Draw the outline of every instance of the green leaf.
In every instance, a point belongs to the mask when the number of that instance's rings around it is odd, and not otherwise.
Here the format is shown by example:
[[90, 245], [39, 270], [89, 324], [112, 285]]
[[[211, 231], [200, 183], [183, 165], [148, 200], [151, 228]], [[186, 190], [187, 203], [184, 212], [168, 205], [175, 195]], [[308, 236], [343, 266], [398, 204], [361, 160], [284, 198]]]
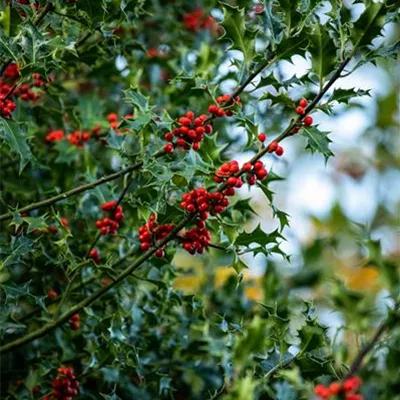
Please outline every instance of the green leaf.
[[310, 46], [308, 50], [310, 51], [312, 58], [312, 70], [316, 73], [319, 78], [320, 84], [322, 86], [324, 82], [324, 78], [333, 70], [338, 60], [337, 56], [336, 47], [332, 38], [330, 37], [327, 29], [318, 24], [314, 26], [314, 30], [310, 36]]
[[299, 23], [301, 20], [301, 15], [297, 10], [299, 4], [299, 0], [278, 0], [277, 2], [280, 6], [282, 10], [284, 13], [284, 18], [287, 35], [289, 36], [291, 31], [295, 24]]
[[301, 55], [305, 53], [309, 39], [308, 40], [308, 35], [303, 35], [299, 37], [292, 37], [288, 39], [281, 42], [277, 48], [276, 53], [276, 58], [280, 60], [288, 60], [294, 55]]
[[385, 22], [385, 15], [389, 7], [381, 3], [370, 3], [357, 21], [355, 22], [351, 31], [351, 39], [353, 43], [355, 50], [362, 46], [366, 45], [371, 44], [372, 40], [377, 37], [380, 33]]
[[330, 101], [336, 101], [339, 103], [343, 103], [348, 104], [350, 100], [357, 97], [366, 96], [370, 96], [370, 90], [365, 90], [359, 89], [357, 90], [353, 88], [351, 89], [343, 89], [339, 88], [334, 90], [329, 100]]
[[274, 387], [276, 391], [276, 400], [294, 400], [298, 398], [297, 394], [292, 385], [291, 385], [286, 381], [282, 381], [284, 382], [277, 382], [274, 386]]
[[226, 3], [221, 3], [224, 11], [224, 18], [221, 24], [224, 30], [224, 34], [220, 38], [221, 40], [230, 42], [228, 49], [238, 50], [242, 52], [243, 54], [246, 66], [248, 68], [253, 58], [255, 51], [255, 39], [257, 32], [253, 30], [248, 29], [245, 24], [245, 9], [232, 6]]
[[264, 8], [264, 11], [266, 23], [266, 28], [268, 32], [268, 36], [270, 40], [271, 46], [272, 51], [275, 51], [277, 43], [281, 40], [282, 25], [279, 18], [275, 16], [272, 10], [272, 1], [269, 1]]
[[4, 32], [7, 37], [10, 35], [10, 5], [6, 6], [4, 11], [0, 11], [0, 24], [2, 27]]
[[144, 111], [149, 110], [150, 106], [149, 105], [149, 98], [145, 96], [140, 93], [137, 87], [132, 87], [129, 89], [122, 92], [125, 94], [124, 100], [126, 103], [131, 104], [136, 108], [142, 111]]
[[317, 127], [304, 127], [301, 131], [301, 135], [307, 138], [307, 142], [306, 149], [313, 153], [317, 152], [324, 155], [326, 162], [329, 157], [333, 155], [332, 151], [328, 148], [331, 141], [328, 136], [329, 133], [320, 131]]
[[25, 134], [25, 128], [22, 124], [18, 124], [14, 121], [5, 119], [0, 119], [0, 138], [4, 140], [7, 144], [11, 151], [15, 152], [19, 155], [20, 159], [20, 165], [19, 172], [21, 173], [27, 163], [35, 160], [28, 143]]
[[235, 242], [236, 245], [240, 245], [247, 246], [254, 243], [260, 244], [262, 246], [266, 246], [267, 244], [276, 243], [278, 238], [282, 238], [277, 229], [271, 233], [267, 233], [262, 230], [260, 224], [251, 232], [249, 233], [244, 232], [240, 233]]

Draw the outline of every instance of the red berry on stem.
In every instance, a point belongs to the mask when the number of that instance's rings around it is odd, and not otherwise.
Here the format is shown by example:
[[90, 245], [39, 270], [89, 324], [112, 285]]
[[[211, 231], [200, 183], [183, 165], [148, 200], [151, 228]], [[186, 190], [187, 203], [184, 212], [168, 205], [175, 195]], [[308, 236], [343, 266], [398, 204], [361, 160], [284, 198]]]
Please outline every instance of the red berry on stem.
[[306, 126], [308, 126], [312, 125], [313, 122], [313, 118], [310, 116], [306, 116], [303, 121]]
[[299, 106], [304, 108], [307, 107], [308, 103], [308, 101], [304, 98], [302, 98], [299, 102]]
[[283, 155], [284, 151], [284, 149], [280, 146], [279, 145], [275, 152], [276, 155], [281, 156]]
[[265, 133], [260, 133], [258, 136], [258, 138], [262, 143], [265, 142], [265, 141], [267, 137]]
[[298, 106], [295, 111], [297, 111], [295, 112], [299, 115], [303, 115], [305, 113], [305, 109], [303, 107], [299, 106]]
[[143, 251], [145, 251], [149, 250], [150, 246], [150, 243], [148, 242], [143, 242], [142, 244], [141, 242], [140, 249]]
[[169, 144], [164, 145], [164, 152], [168, 154], [169, 154], [173, 153], [174, 147], [173, 149], [173, 145], [169, 143]]
[[252, 167], [252, 164], [248, 162], [247, 162], [243, 164], [242, 169], [242, 170], [248, 172], [246, 171], [251, 171]]
[[276, 150], [279, 146], [278, 142], [274, 141], [273, 143], [272, 141], [268, 147], [268, 152], [270, 152], [271, 153], [276, 151]]
[[164, 257], [165, 253], [163, 249], [162, 248], [158, 248], [160, 249], [157, 249], [156, 254], [155, 252], [156, 257], [160, 258]]

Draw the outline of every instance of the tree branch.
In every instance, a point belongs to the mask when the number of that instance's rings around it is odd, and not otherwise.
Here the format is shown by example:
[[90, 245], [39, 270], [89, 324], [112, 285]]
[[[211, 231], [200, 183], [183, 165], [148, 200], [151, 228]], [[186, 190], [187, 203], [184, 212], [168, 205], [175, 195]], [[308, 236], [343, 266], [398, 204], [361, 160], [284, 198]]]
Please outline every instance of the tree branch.
[[[123, 176], [133, 171], [139, 169], [143, 165], [143, 161], [139, 161], [133, 165], [122, 170], [103, 177], [93, 182], [79, 186], [69, 191], [61, 193], [57, 195], [39, 202], [33, 203], [17, 210], [21, 213], [41, 208], [55, 203], [66, 199], [67, 198], [98, 186], [110, 181], [118, 179]], [[0, 221], [11, 219], [13, 215], [13, 212], [9, 212], [0, 216]], [[157, 158], [164, 156], [164, 151], [157, 151], [152, 157]]]

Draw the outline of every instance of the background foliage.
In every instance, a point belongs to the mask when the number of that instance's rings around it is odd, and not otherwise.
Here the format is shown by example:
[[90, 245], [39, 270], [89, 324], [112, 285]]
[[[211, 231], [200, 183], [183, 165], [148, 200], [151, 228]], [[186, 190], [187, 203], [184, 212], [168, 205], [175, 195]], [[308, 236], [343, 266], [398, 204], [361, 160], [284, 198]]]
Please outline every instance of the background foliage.
[[[148, 257], [136, 272], [80, 310], [80, 330], [73, 331], [68, 321], [45, 331], [46, 335], [1, 355], [1, 399], [33, 399], [48, 396], [59, 365], [72, 365], [80, 382], [80, 399], [311, 399], [314, 385], [344, 378], [363, 345], [384, 322], [384, 338], [376, 343], [356, 371], [364, 380], [362, 391], [366, 399], [400, 399], [398, 302], [400, 290], [398, 228], [399, 219], [398, 84], [398, 35], [396, 2], [295, 0], [253, 1], [115, 0], [67, 2], [13, 1], [0, 5], [0, 62], [3, 74], [7, 65], [17, 63], [20, 73], [16, 85], [31, 84], [34, 72], [46, 82], [31, 89], [36, 95], [31, 102], [15, 96], [16, 108], [11, 118], [0, 118], [1, 192], [2, 217], [0, 242], [1, 344], [5, 345], [49, 325], [115, 278], [141, 256], [136, 230], [155, 212], [161, 222], [179, 223], [185, 216], [179, 205], [181, 195], [198, 186], [214, 187], [213, 174], [225, 160], [247, 161], [262, 148], [257, 136], [262, 130], [275, 139], [296, 116], [294, 109], [302, 96], [310, 100], [323, 93], [313, 112], [315, 123], [283, 141], [285, 152], [282, 158], [269, 154], [263, 158], [270, 172], [267, 178], [249, 191], [246, 184], [231, 201], [228, 210], [207, 222], [215, 245], [202, 255], [189, 256], [175, 240], [167, 246], [164, 258]], [[171, 156], [157, 153], [165, 144], [163, 137], [188, 110], [203, 114], [218, 95], [234, 92], [240, 86], [242, 106], [233, 117], [214, 120], [214, 135], [206, 136], [199, 151], [175, 151]], [[117, 235], [102, 237], [97, 244], [102, 261], [96, 264], [86, 256], [97, 234], [95, 221], [103, 216], [98, 206], [119, 197], [125, 187], [129, 189], [123, 199], [125, 219]], [[93, 188], [23, 212], [23, 207], [94, 181]], [[90, 132], [90, 139], [80, 147], [67, 139], [49, 142], [49, 132]], [[104, 183], [95, 180], [139, 163], [141, 168]], [[380, 91], [360, 83], [372, 71], [385, 79], [379, 80]], [[321, 91], [343, 65], [345, 77], [326, 92]], [[366, 207], [365, 199], [375, 198], [368, 215], [351, 211]], [[337, 195], [326, 200], [327, 181], [337, 188]], [[313, 200], [323, 198], [324, 212], [313, 212]], [[112, 128], [106, 116], [117, 112], [118, 124]], [[269, 63], [248, 85], [244, 85], [265, 62]], [[54, 301], [48, 298], [50, 288], [61, 295]], [[345, 116], [361, 114], [369, 122]], [[295, 200], [308, 193], [302, 204]], [[319, 171], [312, 181], [310, 171]]]

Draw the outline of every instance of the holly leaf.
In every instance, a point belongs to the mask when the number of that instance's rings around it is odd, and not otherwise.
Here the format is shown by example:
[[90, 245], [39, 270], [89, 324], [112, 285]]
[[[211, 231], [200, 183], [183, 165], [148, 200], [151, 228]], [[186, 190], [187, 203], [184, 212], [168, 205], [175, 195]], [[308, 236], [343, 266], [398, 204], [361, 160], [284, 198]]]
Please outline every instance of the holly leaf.
[[284, 20], [287, 34], [289, 35], [291, 31], [295, 24], [299, 23], [301, 20], [301, 15], [297, 10], [299, 4], [299, 0], [278, 0], [278, 2], [284, 14]]
[[334, 90], [329, 100], [330, 101], [336, 101], [339, 103], [343, 103], [348, 104], [350, 100], [356, 97], [366, 96], [370, 96], [370, 90], [364, 90], [360, 89], [356, 90], [355, 88], [349, 89], [343, 89], [339, 88]]
[[322, 86], [325, 78], [334, 68], [337, 62], [336, 47], [333, 40], [329, 35], [328, 30], [323, 28], [321, 25], [317, 24], [314, 28], [314, 30], [310, 36], [310, 46], [308, 50], [310, 51], [312, 58], [312, 70], [316, 73], [319, 78], [320, 84]]
[[228, 50], [232, 49], [241, 51], [243, 54], [246, 67], [248, 68], [253, 58], [255, 51], [255, 39], [257, 31], [248, 29], [245, 24], [245, 10], [246, 9], [232, 6], [226, 3], [221, 3], [224, 11], [224, 18], [221, 25], [224, 30], [224, 34], [219, 39], [230, 43]]
[[277, 48], [276, 53], [276, 58], [280, 60], [289, 59], [294, 55], [300, 54], [304, 54], [307, 47], [308, 41], [308, 35], [303, 35], [299, 37], [292, 37], [288, 39], [281, 42]]
[[328, 132], [323, 132], [316, 128], [318, 127], [304, 127], [301, 132], [301, 135], [307, 138], [307, 142], [306, 149], [313, 153], [318, 152], [316, 153], [321, 153], [325, 156], [325, 161], [327, 161], [329, 157], [333, 155], [332, 151], [328, 148], [331, 141], [328, 136]]
[[10, 149], [18, 154], [20, 158], [20, 165], [19, 172], [21, 173], [27, 163], [36, 160], [32, 153], [26, 137], [26, 133], [25, 128], [22, 124], [18, 124], [14, 121], [5, 119], [0, 119], [0, 138], [6, 142]]
[[358, 49], [359, 47], [371, 44], [372, 40], [379, 36], [383, 26], [385, 22], [385, 16], [389, 7], [390, 6], [385, 5], [382, 3], [370, 3], [369, 5], [361, 15], [359, 19], [355, 22], [351, 31], [351, 39], [354, 45], [354, 49]]
[[252, 231], [248, 233], [244, 232], [240, 233], [235, 242], [236, 245], [240, 245], [247, 246], [253, 243], [261, 244], [261, 246], [265, 246], [272, 243], [277, 243], [277, 239], [282, 237], [278, 231], [278, 229], [270, 233], [267, 233], [262, 230], [260, 224]]

